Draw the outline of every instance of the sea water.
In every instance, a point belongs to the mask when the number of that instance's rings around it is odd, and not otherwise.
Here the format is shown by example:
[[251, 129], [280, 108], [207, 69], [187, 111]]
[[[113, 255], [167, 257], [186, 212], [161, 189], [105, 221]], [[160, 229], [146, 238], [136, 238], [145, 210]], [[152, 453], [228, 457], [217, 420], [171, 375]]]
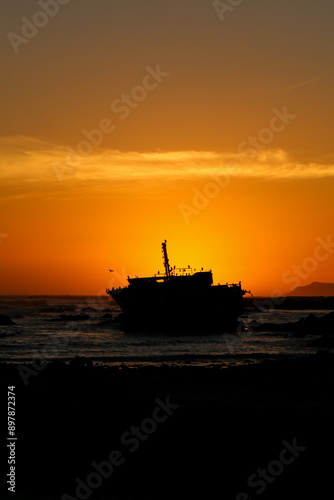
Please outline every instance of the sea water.
[[0, 313], [9, 316], [16, 324], [9, 326], [0, 326], [0, 361], [17, 363], [58, 359], [66, 362], [76, 357], [89, 358], [94, 364], [131, 366], [154, 365], [197, 365], [226, 367], [231, 365], [255, 363], [265, 359], [272, 359], [302, 356], [316, 352], [317, 348], [311, 347], [312, 336], [301, 338], [285, 332], [252, 332], [251, 325], [254, 320], [261, 323], [278, 323], [298, 321], [312, 312], [319, 317], [329, 311], [311, 311], [273, 310], [266, 312], [247, 312], [241, 316], [237, 335], [223, 332], [214, 334], [192, 335], [187, 332], [177, 335], [155, 332], [125, 332], [118, 321], [110, 321], [110, 314], [115, 320], [121, 311], [117, 305], [108, 297], [82, 296], [1, 296], [0, 301]]

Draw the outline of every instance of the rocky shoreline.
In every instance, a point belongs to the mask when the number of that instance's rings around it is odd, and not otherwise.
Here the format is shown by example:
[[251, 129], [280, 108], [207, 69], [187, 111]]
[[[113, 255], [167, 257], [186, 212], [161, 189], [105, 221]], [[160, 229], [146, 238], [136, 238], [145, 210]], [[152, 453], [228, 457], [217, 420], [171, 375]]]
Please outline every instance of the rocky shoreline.
[[[334, 385], [334, 355], [324, 351], [316, 355], [284, 361], [264, 361], [256, 365], [226, 368], [176, 367], [145, 367], [137, 368], [93, 366], [88, 359], [76, 358], [68, 364], [54, 361], [45, 366], [40, 364], [26, 365], [0, 364], [2, 393], [10, 385], [15, 385], [17, 402], [17, 499], [32, 500], [87, 498], [106, 500], [169, 498], [213, 498], [217, 497], [247, 500], [258, 497], [262, 489], [261, 498], [297, 498], [309, 492], [320, 499], [331, 479], [331, 466], [326, 454], [333, 447]], [[290, 465], [278, 465], [277, 456], [290, 456], [283, 446], [295, 447], [299, 454]], [[273, 463], [268, 479], [256, 478], [259, 470]], [[6, 447], [2, 439], [2, 451]]]
[[251, 327], [254, 332], [276, 332], [280, 334], [284, 332], [292, 335], [296, 337], [307, 338], [307, 336], [318, 336], [309, 343], [309, 347], [315, 347], [329, 349], [334, 347], [334, 311], [333, 311], [322, 316], [318, 317], [311, 313], [305, 318], [301, 318], [298, 322], [278, 323], [258, 323], [254, 320], [251, 324]]

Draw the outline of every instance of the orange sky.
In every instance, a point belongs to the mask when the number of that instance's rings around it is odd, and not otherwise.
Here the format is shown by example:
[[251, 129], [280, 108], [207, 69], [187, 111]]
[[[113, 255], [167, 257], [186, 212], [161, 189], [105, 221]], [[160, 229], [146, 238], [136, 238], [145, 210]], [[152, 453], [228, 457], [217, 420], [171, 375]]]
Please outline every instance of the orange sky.
[[[334, 208], [333, 105], [333, 68], [331, 63], [334, 44], [332, 25], [334, 10], [332, 2], [295, 1], [292, 6], [273, 1], [243, 2], [221, 20], [210, 1], [133, 1], [113, 2], [72, 0], [60, 7], [54, 16], [37, 16], [43, 2], [12, 0], [0, 22], [1, 36], [0, 59], [5, 70], [2, 78], [0, 138], [0, 294], [95, 294], [124, 281], [127, 275], [147, 275], [163, 270], [160, 244], [166, 238], [171, 265], [212, 268], [215, 282], [239, 282], [256, 295], [288, 290], [315, 281], [334, 282], [334, 254], [331, 244]], [[31, 31], [25, 26], [27, 19], [44, 25]], [[112, 278], [109, 267], [117, 271]]]

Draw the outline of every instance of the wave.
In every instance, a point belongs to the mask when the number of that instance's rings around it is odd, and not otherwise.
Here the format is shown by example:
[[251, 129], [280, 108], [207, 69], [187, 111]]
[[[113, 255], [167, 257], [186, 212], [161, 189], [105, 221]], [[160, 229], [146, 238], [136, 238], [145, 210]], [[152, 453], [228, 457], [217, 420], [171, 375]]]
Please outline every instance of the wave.
[[[139, 355], [131, 356], [127, 355], [105, 356], [68, 356], [44, 357], [45, 360], [51, 362], [55, 360], [67, 363], [74, 359], [86, 359], [93, 363], [102, 363], [107, 365], [112, 364], [121, 364], [137, 366], [144, 365], [174, 365], [172, 364], [183, 365], [191, 364], [202, 365], [219, 364], [223, 367], [235, 364], [243, 364], [258, 363], [264, 361], [270, 361], [279, 360], [300, 358], [308, 356], [308, 354], [302, 353], [298, 354], [284, 353], [259, 353], [245, 354], [237, 353], [232, 355], [228, 354], [206, 355], [194, 354], [180, 354], [158, 355]], [[0, 362], [27, 363], [34, 361], [31, 357], [24, 356], [9, 359], [0, 358]]]

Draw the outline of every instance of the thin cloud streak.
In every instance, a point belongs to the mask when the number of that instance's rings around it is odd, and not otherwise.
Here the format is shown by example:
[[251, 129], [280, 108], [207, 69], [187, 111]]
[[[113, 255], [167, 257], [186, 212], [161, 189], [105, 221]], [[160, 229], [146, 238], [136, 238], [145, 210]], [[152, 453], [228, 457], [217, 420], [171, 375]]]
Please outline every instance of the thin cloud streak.
[[[0, 139], [1, 152], [0, 157], [0, 178], [2, 185], [29, 184], [62, 184], [71, 181], [121, 182], [146, 181], [163, 179], [171, 181], [193, 179], [215, 175], [227, 175], [243, 178], [261, 178], [270, 180], [281, 179], [316, 179], [334, 176], [334, 164], [322, 164], [312, 163], [306, 164], [295, 162], [282, 149], [268, 149], [257, 153], [255, 160], [250, 160], [247, 154], [231, 153], [218, 153], [210, 151], [160, 151], [140, 153], [136, 152], [124, 152], [112, 150], [97, 151], [85, 157], [80, 157], [78, 161], [71, 163], [66, 149], [31, 138], [20, 138], [4, 137]], [[57, 169], [61, 173], [61, 177], [57, 176]]]
[[320, 80], [322, 78], [320, 77], [315, 77], [317, 78], [310, 79], [295, 85], [288, 87], [287, 91], [288, 90], [290, 90], [306, 86], [310, 84]]
[[317, 76], [319, 77], [312, 78], [293, 85], [291, 85], [282, 90], [281, 92], [285, 92], [306, 86], [307, 86], [318, 81], [322, 79], [322, 76]]

